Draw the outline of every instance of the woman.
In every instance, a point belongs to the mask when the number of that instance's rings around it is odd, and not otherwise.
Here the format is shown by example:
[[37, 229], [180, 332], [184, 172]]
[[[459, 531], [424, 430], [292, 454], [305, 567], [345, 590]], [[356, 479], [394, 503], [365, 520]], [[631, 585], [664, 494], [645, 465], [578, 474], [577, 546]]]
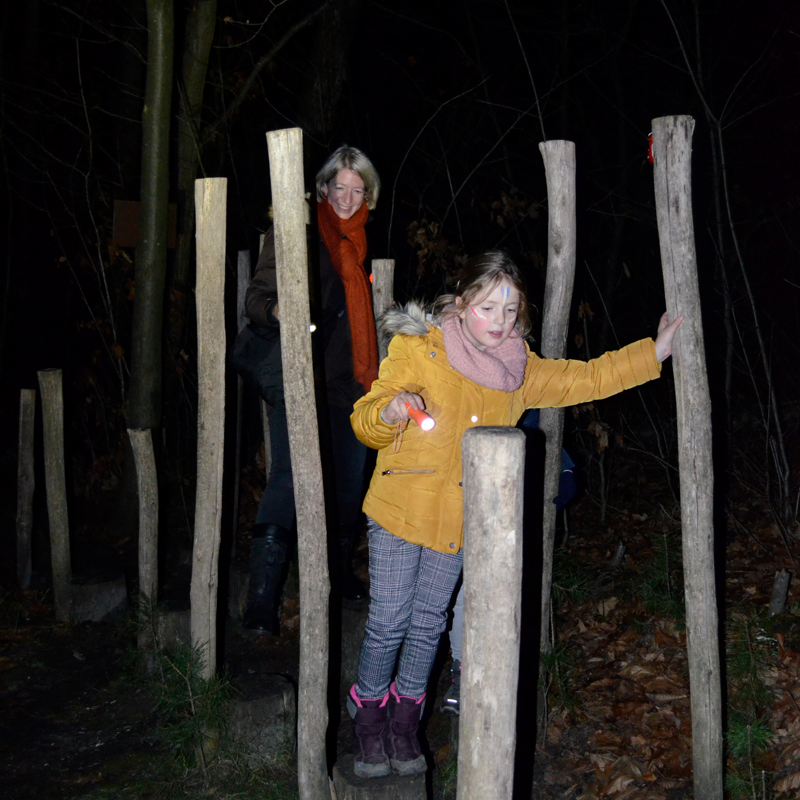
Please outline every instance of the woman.
[[[335, 478], [337, 567], [332, 574], [333, 583], [345, 601], [363, 601], [366, 597], [366, 587], [352, 574], [352, 552], [362, 526], [361, 508], [366, 447], [355, 438], [348, 419], [355, 401], [367, 392], [378, 373], [378, 357], [369, 281], [364, 268], [367, 246], [364, 226], [379, 197], [380, 181], [374, 166], [362, 151], [344, 145], [331, 154], [316, 176], [320, 294], [322, 317], [317, 323], [324, 350], [325, 380]], [[256, 386], [271, 407], [268, 414], [270, 428], [271, 470], [260, 504], [253, 532], [250, 561], [250, 588], [243, 626], [248, 630], [279, 633], [278, 609], [287, 560], [292, 543], [295, 507], [280, 359], [273, 359], [261, 369]], [[280, 324], [273, 231], [269, 230], [246, 296], [246, 312], [256, 333], [266, 337], [276, 337]]]

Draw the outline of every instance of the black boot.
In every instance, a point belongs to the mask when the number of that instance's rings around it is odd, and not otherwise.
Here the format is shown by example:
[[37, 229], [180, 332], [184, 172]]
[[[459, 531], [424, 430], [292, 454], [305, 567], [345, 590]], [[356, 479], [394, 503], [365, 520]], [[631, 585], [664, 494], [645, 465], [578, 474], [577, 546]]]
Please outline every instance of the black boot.
[[278, 525], [258, 523], [254, 527], [254, 537], [251, 541], [250, 560], [250, 575], [247, 607], [243, 621], [243, 627], [248, 630], [279, 635], [279, 617], [278, 613], [281, 593], [291, 541], [291, 531]]
[[334, 576], [333, 583], [343, 600], [355, 604], [362, 604], [368, 597], [368, 592], [363, 582], [354, 574], [352, 564], [353, 551], [360, 531], [360, 526], [347, 526], [341, 525], [338, 527], [339, 539], [338, 543], [339, 549], [338, 574]]

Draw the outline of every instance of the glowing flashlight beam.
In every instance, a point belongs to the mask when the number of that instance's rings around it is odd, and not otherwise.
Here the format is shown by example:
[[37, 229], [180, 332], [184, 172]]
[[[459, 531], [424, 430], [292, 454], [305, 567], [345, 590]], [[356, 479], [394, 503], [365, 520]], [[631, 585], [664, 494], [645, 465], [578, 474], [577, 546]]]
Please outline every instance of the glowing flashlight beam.
[[423, 431], [431, 431], [435, 426], [436, 422], [430, 415], [423, 411], [414, 408], [406, 401], [406, 406], [409, 414], [411, 417]]

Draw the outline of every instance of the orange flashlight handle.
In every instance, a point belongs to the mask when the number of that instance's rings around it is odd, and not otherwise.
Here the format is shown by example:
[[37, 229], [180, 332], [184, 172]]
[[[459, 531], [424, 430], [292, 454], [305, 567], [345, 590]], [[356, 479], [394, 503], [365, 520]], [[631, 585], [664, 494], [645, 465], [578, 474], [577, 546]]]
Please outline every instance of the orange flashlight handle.
[[433, 418], [424, 411], [414, 408], [406, 401], [405, 405], [410, 416], [416, 422], [418, 426], [424, 430], [428, 430], [433, 427]]

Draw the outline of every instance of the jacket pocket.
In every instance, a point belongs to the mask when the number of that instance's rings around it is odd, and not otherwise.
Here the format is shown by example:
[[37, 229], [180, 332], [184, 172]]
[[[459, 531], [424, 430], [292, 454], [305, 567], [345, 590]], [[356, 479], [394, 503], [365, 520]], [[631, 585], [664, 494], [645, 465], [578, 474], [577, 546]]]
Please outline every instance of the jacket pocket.
[[392, 475], [405, 475], [428, 474], [433, 474], [437, 471], [434, 469], [389, 469], [381, 472], [381, 475], [387, 476]]

